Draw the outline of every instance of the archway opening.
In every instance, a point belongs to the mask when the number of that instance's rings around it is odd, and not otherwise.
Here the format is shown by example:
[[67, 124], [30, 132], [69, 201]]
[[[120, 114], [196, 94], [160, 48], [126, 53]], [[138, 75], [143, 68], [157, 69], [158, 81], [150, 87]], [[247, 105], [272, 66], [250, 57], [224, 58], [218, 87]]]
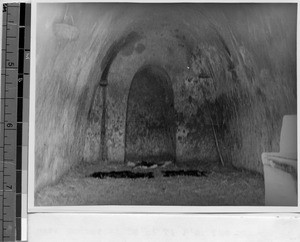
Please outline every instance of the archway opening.
[[171, 161], [175, 162], [176, 156], [175, 126], [174, 111], [174, 96], [169, 76], [162, 68], [150, 65], [142, 68], [134, 75], [129, 92], [127, 104], [125, 150], [125, 162], [131, 161], [136, 163], [142, 161], [159, 163], [167, 161]]

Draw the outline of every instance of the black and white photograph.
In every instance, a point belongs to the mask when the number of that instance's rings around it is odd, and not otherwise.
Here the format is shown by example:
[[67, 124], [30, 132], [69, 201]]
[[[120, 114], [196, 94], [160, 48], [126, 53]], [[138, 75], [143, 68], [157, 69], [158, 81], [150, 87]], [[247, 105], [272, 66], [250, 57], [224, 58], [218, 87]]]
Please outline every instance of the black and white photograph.
[[297, 130], [297, 3], [91, 3], [54, 3], [36, 3], [34, 51], [35, 66], [34, 79], [30, 88], [30, 129], [29, 174], [34, 207], [121, 206], [161, 206], [166, 208], [175, 206], [186, 207], [228, 207], [298, 207]]

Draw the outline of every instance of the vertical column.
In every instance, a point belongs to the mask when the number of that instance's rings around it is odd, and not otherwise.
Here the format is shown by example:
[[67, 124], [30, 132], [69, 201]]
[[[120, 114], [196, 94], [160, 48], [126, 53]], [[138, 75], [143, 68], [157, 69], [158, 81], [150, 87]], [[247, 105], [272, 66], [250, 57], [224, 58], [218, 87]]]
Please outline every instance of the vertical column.
[[100, 139], [101, 145], [100, 150], [101, 154], [100, 155], [102, 162], [105, 161], [107, 161], [107, 149], [106, 130], [107, 116], [106, 118], [107, 108], [106, 102], [107, 98], [107, 86], [108, 84], [107, 79], [101, 79], [100, 81], [100, 85], [102, 97], [102, 109], [101, 128], [101, 141]]

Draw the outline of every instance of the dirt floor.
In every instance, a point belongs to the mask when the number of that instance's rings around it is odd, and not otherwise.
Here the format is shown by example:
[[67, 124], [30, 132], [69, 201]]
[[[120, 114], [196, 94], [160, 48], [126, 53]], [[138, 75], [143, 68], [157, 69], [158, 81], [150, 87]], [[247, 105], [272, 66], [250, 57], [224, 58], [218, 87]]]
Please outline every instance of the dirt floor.
[[[77, 205], [169, 205], [214, 206], [264, 206], [264, 183], [263, 176], [259, 174], [213, 164], [203, 164], [199, 165], [191, 164], [188, 166], [185, 164], [170, 165], [164, 168], [144, 169], [138, 168], [134, 169], [125, 165], [111, 164], [102, 165], [89, 163], [90, 164], [81, 164], [74, 168], [55, 185], [47, 187], [36, 194], [36, 206]], [[89, 177], [92, 173], [100, 171], [123, 171], [125, 170], [135, 172], [153, 172], [154, 178], [140, 178], [136, 179], [122, 178], [109, 178], [101, 179]], [[163, 170], [187, 170], [189, 169], [195, 169], [208, 172], [207, 176], [196, 177], [190, 176], [164, 177], [162, 173]]]

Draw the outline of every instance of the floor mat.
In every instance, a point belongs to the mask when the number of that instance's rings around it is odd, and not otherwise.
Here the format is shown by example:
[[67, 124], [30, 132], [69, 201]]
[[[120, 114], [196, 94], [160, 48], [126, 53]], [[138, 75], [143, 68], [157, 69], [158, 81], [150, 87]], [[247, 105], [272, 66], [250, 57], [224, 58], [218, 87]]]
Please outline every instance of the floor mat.
[[110, 172], [96, 172], [90, 175], [90, 177], [102, 179], [109, 177], [112, 178], [128, 178], [132, 179], [143, 178], [154, 178], [154, 176], [152, 172], [143, 173], [127, 171], [112, 171]]
[[[127, 178], [131, 179], [144, 178], [154, 178], [154, 176], [153, 172], [141, 172], [121, 171], [112, 171], [108, 172], [96, 172], [90, 175], [90, 177], [101, 179], [108, 178]], [[193, 170], [167, 170], [165, 171], [161, 171], [164, 177], [185, 176], [192, 176], [199, 177], [204, 176], [206, 177], [208, 173], [207, 171]]]
[[207, 171], [191, 170], [174, 170], [172, 171], [162, 171], [164, 177], [182, 176], [194, 176], [199, 177], [203, 176], [207, 177], [208, 172]]

